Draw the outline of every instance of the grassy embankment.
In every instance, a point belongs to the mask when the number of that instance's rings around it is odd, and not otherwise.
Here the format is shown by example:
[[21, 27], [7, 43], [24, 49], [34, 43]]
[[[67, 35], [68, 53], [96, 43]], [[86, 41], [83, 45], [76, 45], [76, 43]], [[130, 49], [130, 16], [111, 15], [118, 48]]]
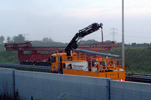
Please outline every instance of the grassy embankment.
[[5, 63], [19, 64], [18, 57], [18, 52], [16, 51], [7, 51], [4, 49], [0, 49], [0, 63], [4, 64]]

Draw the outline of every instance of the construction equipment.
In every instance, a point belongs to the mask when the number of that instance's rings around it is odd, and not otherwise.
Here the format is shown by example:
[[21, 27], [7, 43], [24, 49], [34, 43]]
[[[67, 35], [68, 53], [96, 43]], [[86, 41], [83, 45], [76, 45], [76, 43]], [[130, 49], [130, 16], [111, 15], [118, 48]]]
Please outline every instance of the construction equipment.
[[75, 49], [79, 46], [77, 44], [80, 39], [89, 34], [95, 31], [96, 31], [101, 27], [102, 30], [102, 26], [103, 24], [102, 23], [98, 24], [96, 23], [92, 23], [94, 24], [90, 25], [87, 27], [83, 29], [79, 30], [79, 32], [75, 34], [75, 35], [65, 49], [65, 51], [67, 54], [67, 56], [70, 56], [70, 53], [72, 49]]
[[[73, 75], [87, 76], [100, 77], [107, 78], [111, 78], [114, 80], [125, 80], [125, 69], [124, 65], [120, 65], [120, 62], [124, 61], [124, 58], [120, 60], [118, 55], [115, 55], [103, 53], [94, 52], [85, 50], [76, 49], [78, 46], [77, 42], [82, 38], [87, 35], [98, 30], [100, 28], [102, 29], [103, 24], [93, 23], [93, 24], [79, 31], [72, 39], [65, 49], [65, 53], [60, 53], [56, 51], [56, 53], [52, 54], [51, 59], [52, 62], [51, 69], [52, 72], [57, 73]], [[89, 64], [86, 59], [86, 55], [81, 55], [81, 52], [100, 55], [103, 56], [105, 56], [105, 58], [92, 58], [92, 56]], [[73, 49], [77, 50], [75, 51], [77, 52], [73, 52]]]
[[[36, 65], [49, 66], [51, 65], [51, 61], [50, 58], [51, 54], [55, 53], [56, 49], [58, 51], [65, 51], [65, 47], [46, 47], [32, 46], [32, 41], [26, 41], [28, 42], [18, 43], [6, 43], [5, 46], [7, 51], [18, 51], [18, 59], [20, 63], [20, 64], [27, 65], [34, 65], [32, 64]], [[101, 43], [103, 42], [89, 43], [83, 43], [82, 45], [82, 43], [77, 47], [80, 49], [95, 51], [97, 52], [102, 51], [111, 51], [112, 49], [112, 47], [118, 47], [118, 43], [117, 45], [114, 41], [110, 42], [105, 42]], [[87, 61], [90, 63], [90, 58], [91, 56], [96, 57], [100, 57], [100, 58], [103, 56], [94, 55], [90, 54], [86, 56]], [[48, 52], [46, 53], [42, 52], [44, 51]]]

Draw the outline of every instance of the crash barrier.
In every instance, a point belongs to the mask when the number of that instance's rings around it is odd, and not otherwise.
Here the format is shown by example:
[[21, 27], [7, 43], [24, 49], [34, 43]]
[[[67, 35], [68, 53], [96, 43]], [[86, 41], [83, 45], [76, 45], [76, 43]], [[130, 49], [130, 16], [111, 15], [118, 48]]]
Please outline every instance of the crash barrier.
[[110, 80], [110, 100], [151, 100], [151, 84], [146, 83], [132, 82], [124, 81], [126, 82], [121, 82], [112, 80], [111, 82]]
[[114, 81], [110, 79], [80, 76], [57, 74], [42, 72], [24, 71], [6, 68], [0, 68], [0, 94], [4, 93], [5, 92], [11, 94], [12, 94], [16, 91], [18, 91], [20, 98], [24, 100], [31, 100], [31, 98], [34, 100], [63, 100], [61, 99], [70, 100], [150, 100], [151, 96], [151, 85], [149, 84], [144, 83], [128, 82]]
[[20, 98], [24, 100], [29, 100], [32, 98], [35, 100], [59, 100], [65, 97], [68, 99], [66, 100], [93, 100], [93, 99], [97, 100], [98, 98], [103, 100], [107, 100], [109, 97], [108, 93], [109, 83], [108, 85], [109, 79], [105, 79], [90, 77], [85, 77], [68, 75], [58, 74], [48, 73], [42, 72], [22, 71], [13, 69], [1, 68], [0, 69], [0, 93], [2, 93], [4, 89], [5, 91], [11, 93], [12, 95], [14, 91], [18, 91]]

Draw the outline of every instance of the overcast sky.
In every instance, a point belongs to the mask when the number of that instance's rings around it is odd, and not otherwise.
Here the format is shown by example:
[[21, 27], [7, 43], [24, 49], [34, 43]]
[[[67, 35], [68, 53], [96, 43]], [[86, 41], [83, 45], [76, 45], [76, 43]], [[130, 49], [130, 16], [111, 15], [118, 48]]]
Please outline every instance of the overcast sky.
[[[95, 22], [99, 23], [103, 23], [104, 35], [104, 40], [113, 40], [113, 28], [117, 28], [114, 30], [115, 34], [115, 39], [118, 43], [122, 41], [122, 0], [0, 0], [0, 35], [3, 35], [6, 39], [9, 35], [11, 37], [16, 36], [19, 34], [25, 34], [27, 40], [41, 40], [45, 37], [52, 38], [53, 41], [68, 43], [77, 32], [81, 29], [86, 27], [91, 24]], [[134, 43], [132, 42], [141, 43], [151, 43], [151, 0], [125, 0], [124, 4], [125, 8], [125, 43]], [[101, 42], [101, 34], [100, 30], [93, 33], [83, 38], [83, 40], [94, 39]]]

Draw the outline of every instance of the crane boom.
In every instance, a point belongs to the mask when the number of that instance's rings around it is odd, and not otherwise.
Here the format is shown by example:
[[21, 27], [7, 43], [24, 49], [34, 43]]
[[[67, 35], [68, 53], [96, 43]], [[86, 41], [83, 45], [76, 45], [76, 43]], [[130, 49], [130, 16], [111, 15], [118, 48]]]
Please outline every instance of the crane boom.
[[78, 48], [77, 41], [78, 43], [78, 39], [79, 40], [85, 36], [93, 32], [98, 30], [100, 27], [102, 29], [103, 24], [102, 23], [98, 24], [99, 23], [94, 23], [92, 24], [87, 27], [80, 30], [79, 31], [79, 32], [75, 34], [75, 35], [65, 49], [65, 51], [67, 54], [67, 56], [70, 56], [70, 53], [72, 49], [74, 49]]

